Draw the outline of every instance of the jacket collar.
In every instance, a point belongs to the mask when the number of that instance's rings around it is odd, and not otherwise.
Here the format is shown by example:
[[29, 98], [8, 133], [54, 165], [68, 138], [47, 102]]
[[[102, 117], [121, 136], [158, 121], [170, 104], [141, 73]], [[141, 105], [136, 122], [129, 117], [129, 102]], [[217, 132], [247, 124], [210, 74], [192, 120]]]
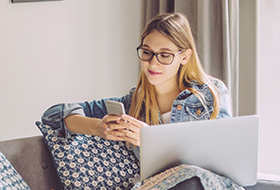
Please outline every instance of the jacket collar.
[[[192, 83], [187, 83], [184, 85], [188, 88], [192, 88], [200, 92], [201, 91], [208, 87], [208, 85], [206, 84], [201, 84], [195, 81], [190, 82]], [[180, 93], [177, 98], [178, 99], [184, 99], [191, 94], [193, 93], [191, 92], [187, 89], [186, 89]]]

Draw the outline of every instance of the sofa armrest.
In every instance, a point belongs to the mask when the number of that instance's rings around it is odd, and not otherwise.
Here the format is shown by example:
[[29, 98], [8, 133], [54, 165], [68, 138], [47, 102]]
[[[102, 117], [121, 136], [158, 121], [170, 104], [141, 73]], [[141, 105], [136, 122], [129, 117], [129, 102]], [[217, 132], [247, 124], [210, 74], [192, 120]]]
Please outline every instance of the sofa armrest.
[[248, 187], [245, 187], [246, 190], [279, 190], [280, 188], [280, 181], [267, 180], [259, 179], [256, 185]]

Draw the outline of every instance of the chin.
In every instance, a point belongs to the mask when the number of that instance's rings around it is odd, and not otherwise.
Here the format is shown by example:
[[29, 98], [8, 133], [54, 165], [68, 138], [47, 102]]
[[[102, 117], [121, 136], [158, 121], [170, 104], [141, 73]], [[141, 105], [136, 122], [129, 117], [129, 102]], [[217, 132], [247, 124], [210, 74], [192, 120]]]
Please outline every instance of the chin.
[[146, 77], [150, 84], [155, 86], [161, 84], [163, 82], [161, 77], [159, 76], [152, 76], [148, 73], [145, 73]]
[[150, 84], [155, 86], [160, 84], [161, 82], [159, 80], [151, 79], [148, 78], [148, 80]]

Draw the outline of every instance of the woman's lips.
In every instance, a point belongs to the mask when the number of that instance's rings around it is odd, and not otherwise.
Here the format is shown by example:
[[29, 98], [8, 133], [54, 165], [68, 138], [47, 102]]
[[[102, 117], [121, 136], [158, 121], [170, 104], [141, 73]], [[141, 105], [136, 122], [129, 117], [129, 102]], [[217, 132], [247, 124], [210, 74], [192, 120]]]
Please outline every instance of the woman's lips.
[[161, 72], [157, 72], [149, 70], [148, 69], [149, 74], [153, 76], [156, 76], [161, 74]]

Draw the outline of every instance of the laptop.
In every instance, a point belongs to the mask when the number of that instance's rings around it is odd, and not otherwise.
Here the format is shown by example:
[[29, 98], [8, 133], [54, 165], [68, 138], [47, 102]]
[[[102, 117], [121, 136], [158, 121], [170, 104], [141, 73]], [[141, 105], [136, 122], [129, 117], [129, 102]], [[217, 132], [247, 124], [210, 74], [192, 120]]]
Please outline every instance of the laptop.
[[246, 116], [222, 119], [166, 124], [141, 128], [140, 166], [140, 179], [141, 181], [149, 177], [181, 164], [195, 165], [230, 179], [237, 184], [241, 186], [250, 186], [256, 184], [257, 180], [258, 150], [258, 116], [255, 115], [251, 116]]

